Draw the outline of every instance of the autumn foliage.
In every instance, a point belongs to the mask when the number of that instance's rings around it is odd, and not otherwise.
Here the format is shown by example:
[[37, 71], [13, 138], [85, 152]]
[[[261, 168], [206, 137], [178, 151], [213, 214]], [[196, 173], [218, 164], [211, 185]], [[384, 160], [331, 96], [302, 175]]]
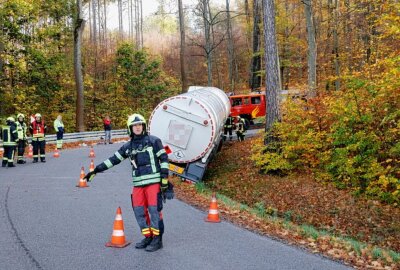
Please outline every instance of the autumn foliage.
[[305, 102], [297, 100], [289, 101], [283, 105], [284, 117], [283, 121], [275, 126], [273, 133], [279, 140], [273, 144], [265, 146], [260, 143], [255, 146], [255, 152], [253, 159], [263, 172], [269, 173], [273, 172], [286, 173], [293, 171], [308, 171], [313, 173], [317, 179], [334, 183], [338, 188], [350, 188], [357, 194], [362, 193], [389, 203], [400, 204], [400, 83], [398, 79], [400, 75], [400, 57], [394, 57], [379, 62], [369, 67], [362, 72], [345, 78], [346, 86], [343, 90], [335, 92], [325, 92], [316, 97]]

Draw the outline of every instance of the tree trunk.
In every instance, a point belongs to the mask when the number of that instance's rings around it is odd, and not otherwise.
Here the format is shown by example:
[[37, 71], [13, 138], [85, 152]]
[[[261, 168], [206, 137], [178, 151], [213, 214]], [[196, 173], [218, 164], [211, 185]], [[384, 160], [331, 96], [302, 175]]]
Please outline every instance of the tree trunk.
[[93, 43], [96, 44], [97, 42], [97, 0], [92, 0], [92, 7], [93, 15], [92, 13], [93, 21]]
[[316, 62], [317, 52], [315, 34], [315, 30], [312, 11], [312, 0], [303, 0], [305, 11], [306, 23], [308, 42], [308, 93], [309, 97], [316, 97]]
[[338, 32], [339, 24], [339, 18], [338, 20], [339, 14], [339, 0], [335, 0], [334, 18], [333, 37], [333, 49], [334, 59], [335, 77], [336, 75], [335, 84], [335, 89], [337, 92], [340, 88], [340, 71], [339, 50]]
[[[266, 73], [266, 102], [267, 100], [266, 125], [265, 129], [268, 133], [273, 126], [274, 123], [281, 120], [279, 102], [279, 95], [281, 87], [280, 83], [278, 55], [275, 25], [275, 9], [273, 0], [263, 0], [264, 12], [264, 32], [265, 54], [265, 70], [269, 71]], [[265, 145], [275, 139], [271, 136], [266, 136]]]
[[144, 45], [143, 34], [143, 2], [144, 1], [140, 0], [140, 43], [141, 47], [139, 48], [143, 49]]
[[118, 13], [119, 29], [119, 34], [120, 38], [123, 38], [123, 18], [122, 20], [123, 13], [122, 0], [118, 0]]
[[261, 84], [261, 77], [259, 73], [261, 69], [261, 57], [260, 53], [261, 41], [261, 33], [260, 29], [261, 17], [261, 0], [253, 0], [253, 34], [252, 55], [250, 69], [249, 87], [250, 87], [252, 91], [260, 88]]
[[185, 93], [187, 90], [188, 86], [186, 73], [185, 60], [185, 47], [186, 49], [185, 40], [185, 30], [184, 17], [182, 4], [182, 0], [178, 0], [179, 16], [180, 36], [180, 62], [181, 76], [182, 86], [181, 93]]
[[227, 37], [228, 47], [227, 45], [228, 53], [228, 70], [229, 86], [230, 92], [234, 92], [235, 87], [234, 70], [234, 47], [233, 43], [232, 30], [230, 12], [230, 8], [229, 4], [230, 0], [226, 0], [227, 23]]
[[104, 45], [105, 53], [107, 56], [107, 9], [106, 0], [103, 0], [103, 4], [104, 20], [104, 24], [103, 35]]
[[82, 33], [84, 28], [85, 22], [83, 18], [82, 9], [82, 0], [76, 0], [77, 10], [77, 15], [74, 30], [74, 68], [76, 87], [77, 94], [76, 101], [76, 130], [82, 133], [85, 129], [84, 120], [84, 94], [83, 89], [84, 91], [81, 56], [81, 51]]
[[207, 62], [207, 68], [208, 86], [212, 86], [212, 48], [211, 31], [210, 26], [209, 5], [209, 0], [202, 0], [202, 6], [204, 29], [205, 39], [205, 43], [206, 41], [205, 47]]

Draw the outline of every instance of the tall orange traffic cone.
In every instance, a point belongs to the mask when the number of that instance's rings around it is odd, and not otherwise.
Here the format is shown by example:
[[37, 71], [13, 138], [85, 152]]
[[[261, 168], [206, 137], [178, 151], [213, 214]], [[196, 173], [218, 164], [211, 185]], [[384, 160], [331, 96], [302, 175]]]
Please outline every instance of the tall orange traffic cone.
[[89, 169], [90, 172], [94, 171], [94, 167], [95, 168], [93, 159], [92, 158]]
[[32, 158], [33, 156], [33, 148], [31, 144], [30, 143], [28, 150], [29, 148], [28, 153], [28, 158]]
[[221, 221], [219, 215], [219, 214], [216, 197], [215, 193], [213, 193], [210, 206], [209, 212], [207, 217], [205, 220], [205, 221], [210, 222], [217, 223]]
[[60, 156], [59, 152], [56, 146], [55, 151], [53, 155], [54, 158], [59, 158]]
[[115, 219], [113, 227], [113, 230], [110, 242], [108, 242], [104, 245], [107, 247], [112, 247], [123, 248], [129, 245], [131, 242], [126, 241], [124, 233], [124, 226], [122, 217], [121, 208], [119, 207], [118, 206]]
[[77, 185], [76, 186], [76, 187], [83, 188], [90, 187], [87, 184], [86, 178], [85, 180], [84, 178], [85, 174], [84, 169], [84, 167], [81, 168], [80, 179]]
[[89, 156], [90, 158], [94, 158], [95, 157], [95, 153], [94, 152], [93, 146], [92, 145]]

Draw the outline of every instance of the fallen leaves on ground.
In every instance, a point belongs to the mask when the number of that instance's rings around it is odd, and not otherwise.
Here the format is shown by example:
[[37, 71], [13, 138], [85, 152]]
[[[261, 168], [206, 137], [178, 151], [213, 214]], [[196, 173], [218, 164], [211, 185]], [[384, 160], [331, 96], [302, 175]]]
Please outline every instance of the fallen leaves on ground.
[[[250, 159], [252, 139], [242, 143], [228, 142], [212, 162], [207, 171], [204, 181], [207, 187], [240, 203], [253, 207], [262, 204], [267, 213], [271, 209], [278, 216], [280, 221], [273, 221], [261, 218], [253, 213], [223, 204], [219, 201], [220, 208], [223, 218], [250, 230], [276, 238], [282, 239], [289, 243], [303, 246], [312, 252], [318, 252], [334, 259], [340, 260], [359, 269], [400, 269], [399, 265], [390, 260], [390, 256], [385, 256], [385, 260], [371, 258], [371, 251], [374, 246], [400, 251], [400, 209], [394, 206], [387, 205], [360, 197], [354, 197], [350, 191], [336, 189], [333, 185], [316, 182], [310, 174], [279, 177], [260, 174]], [[179, 180], [175, 179], [177, 196], [178, 198], [206, 211], [209, 205], [209, 198], [205, 195], [197, 192], [194, 185], [181, 184]], [[309, 224], [320, 230], [326, 230], [330, 236], [321, 236], [314, 238], [303, 235], [299, 228], [302, 224]], [[362, 247], [358, 255], [347, 242], [343, 241], [343, 237], [351, 237], [368, 244]], [[289, 229], [283, 223], [285, 219], [295, 226]], [[333, 239], [332, 235], [342, 236]]]

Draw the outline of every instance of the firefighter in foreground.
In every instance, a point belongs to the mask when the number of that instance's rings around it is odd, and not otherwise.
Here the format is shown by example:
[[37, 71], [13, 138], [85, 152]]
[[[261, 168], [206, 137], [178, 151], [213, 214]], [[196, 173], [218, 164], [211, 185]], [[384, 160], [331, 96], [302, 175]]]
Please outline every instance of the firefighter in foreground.
[[164, 231], [164, 225], [161, 212], [162, 208], [163, 200], [173, 198], [172, 184], [168, 183], [168, 157], [159, 138], [147, 134], [146, 129], [146, 121], [142, 115], [134, 114], [128, 118], [127, 125], [128, 130], [131, 140], [122, 146], [113, 156], [96, 166], [93, 172], [88, 173], [84, 178], [90, 182], [97, 173], [104, 171], [118, 164], [125, 159], [129, 158], [132, 166], [133, 188], [131, 197], [134, 213], [144, 238], [141, 242], [136, 243], [136, 248], [152, 252], [162, 248], [162, 235]]
[[15, 165], [13, 164], [15, 148], [16, 146], [16, 142], [18, 137], [16, 128], [15, 119], [12, 117], [8, 117], [6, 121], [6, 125], [2, 127], [2, 134], [3, 144], [4, 150], [2, 163], [2, 167], [6, 167], [7, 164], [8, 166], [9, 167], [15, 167]]
[[39, 156], [41, 161], [42, 162], [46, 162], [45, 159], [45, 133], [47, 128], [43, 119], [42, 118], [41, 114], [37, 113], [36, 115], [35, 113], [35, 120], [31, 123], [30, 128], [30, 132], [32, 135], [33, 157], [33, 163], [37, 163], [38, 161]]
[[22, 114], [20, 112], [17, 116], [17, 120], [16, 125], [18, 137], [17, 142], [17, 162], [18, 164], [22, 164], [26, 163], [23, 156], [24, 156], [25, 149], [27, 142], [27, 136], [26, 132], [27, 130], [27, 126], [25, 122], [25, 116]]
[[245, 133], [246, 133], [246, 129], [245, 124], [246, 126], [245, 119], [240, 117], [241, 116], [237, 116], [236, 119], [236, 131], [237, 137], [239, 141], [244, 141]]

